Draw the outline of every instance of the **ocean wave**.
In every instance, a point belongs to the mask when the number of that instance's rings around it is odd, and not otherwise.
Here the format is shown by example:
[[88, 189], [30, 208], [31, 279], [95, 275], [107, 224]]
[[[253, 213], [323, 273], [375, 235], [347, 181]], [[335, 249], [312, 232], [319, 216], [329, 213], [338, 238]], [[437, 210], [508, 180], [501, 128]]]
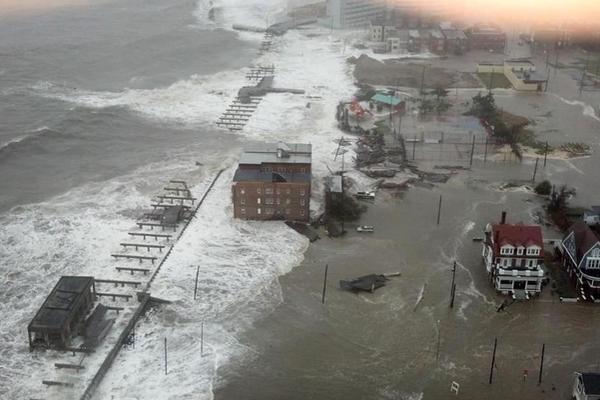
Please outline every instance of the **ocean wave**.
[[111, 107], [125, 107], [142, 114], [152, 119], [185, 123], [202, 123], [213, 122], [235, 96], [238, 90], [244, 83], [244, 76], [243, 71], [225, 71], [209, 76], [193, 75], [188, 79], [179, 81], [165, 88], [147, 89], [131, 89], [127, 88], [119, 92], [95, 91], [61, 86], [51, 82], [42, 81], [30, 86], [30, 90], [36, 95], [56, 99], [89, 108], [100, 109]]
[[24, 135], [14, 138], [0, 145], [0, 158], [4, 156], [9, 154], [13, 154], [17, 151], [30, 146], [39, 144], [41, 138], [46, 136], [55, 137], [63, 135], [60, 131], [53, 130], [45, 126], [30, 132]]

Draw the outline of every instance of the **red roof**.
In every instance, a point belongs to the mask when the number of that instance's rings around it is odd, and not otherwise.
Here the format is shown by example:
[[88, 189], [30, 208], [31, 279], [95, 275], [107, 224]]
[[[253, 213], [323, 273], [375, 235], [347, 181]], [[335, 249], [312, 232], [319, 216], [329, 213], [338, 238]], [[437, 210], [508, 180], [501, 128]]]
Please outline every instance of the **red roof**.
[[[492, 228], [494, 244], [494, 251], [495, 255], [500, 255], [500, 247], [507, 244], [517, 247], [521, 246], [526, 248], [530, 246], [535, 245], [543, 249], [543, 238], [542, 234], [541, 227], [537, 225], [522, 225], [500, 224], [493, 224]], [[540, 257], [543, 256], [543, 250], [540, 253]]]

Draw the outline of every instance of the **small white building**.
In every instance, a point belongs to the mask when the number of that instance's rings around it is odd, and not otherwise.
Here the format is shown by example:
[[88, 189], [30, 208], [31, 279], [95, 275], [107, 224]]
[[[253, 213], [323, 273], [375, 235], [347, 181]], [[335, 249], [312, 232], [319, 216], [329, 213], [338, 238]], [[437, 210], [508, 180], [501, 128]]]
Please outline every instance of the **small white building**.
[[593, 206], [588, 210], [584, 211], [583, 218], [584, 222], [589, 226], [593, 226], [600, 225], [600, 206]]
[[486, 268], [495, 289], [505, 295], [511, 294], [519, 297], [540, 294], [545, 275], [543, 268], [543, 239], [541, 227], [536, 225], [505, 224], [505, 213], [503, 213], [501, 224], [489, 224], [486, 228], [482, 254]]
[[575, 400], [600, 400], [600, 374], [596, 373], [584, 373], [576, 372], [575, 375], [572, 394], [571, 398]]

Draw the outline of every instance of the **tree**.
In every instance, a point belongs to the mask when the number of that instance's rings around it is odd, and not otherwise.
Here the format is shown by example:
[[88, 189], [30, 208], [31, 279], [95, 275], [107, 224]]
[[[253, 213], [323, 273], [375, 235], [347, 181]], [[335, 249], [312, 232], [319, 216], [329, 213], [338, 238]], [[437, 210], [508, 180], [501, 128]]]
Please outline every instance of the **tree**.
[[425, 98], [424, 98], [420, 101], [419, 108], [419, 112], [423, 115], [428, 114], [434, 110], [435, 106], [431, 99]]
[[436, 100], [439, 102], [441, 98], [446, 98], [449, 92], [449, 91], [445, 89], [442, 85], [439, 84], [435, 86], [435, 88], [429, 93], [436, 96]]
[[492, 125], [495, 120], [499, 120], [497, 108], [495, 104], [495, 100], [492, 93], [489, 93], [484, 96], [479, 93], [472, 98], [472, 105], [469, 113], [479, 118], [485, 119]]
[[552, 185], [548, 180], [544, 180], [536, 186], [534, 190], [536, 194], [541, 195], [547, 196], [551, 194], [552, 190]]
[[568, 188], [566, 185], [562, 185], [557, 192], [554, 186], [551, 193], [548, 208], [551, 211], [563, 211], [567, 208], [570, 197], [575, 196], [576, 192], [575, 188]]

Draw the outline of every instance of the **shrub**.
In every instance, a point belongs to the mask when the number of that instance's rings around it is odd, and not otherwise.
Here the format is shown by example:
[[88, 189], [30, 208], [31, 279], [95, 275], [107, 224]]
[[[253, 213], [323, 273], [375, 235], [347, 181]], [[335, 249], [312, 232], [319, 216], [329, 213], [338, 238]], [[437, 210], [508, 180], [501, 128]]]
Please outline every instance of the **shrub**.
[[544, 180], [536, 186], [534, 190], [536, 194], [541, 195], [547, 196], [551, 194], [552, 190], [552, 185], [548, 180]]

